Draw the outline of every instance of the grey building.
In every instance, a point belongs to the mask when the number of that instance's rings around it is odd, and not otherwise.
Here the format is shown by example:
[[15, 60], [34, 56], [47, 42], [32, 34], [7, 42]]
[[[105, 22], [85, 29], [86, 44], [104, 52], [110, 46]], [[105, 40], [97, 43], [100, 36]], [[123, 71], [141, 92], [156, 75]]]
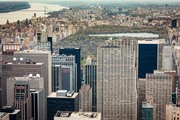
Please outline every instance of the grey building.
[[153, 99], [153, 105], [156, 109], [155, 114], [156, 112], [156, 116], [154, 116], [154, 119], [157, 120], [162, 120], [166, 119], [166, 104], [170, 104], [168, 103], [172, 102], [172, 96], [171, 98], [172, 92], [172, 76], [168, 74], [164, 74], [164, 72], [159, 72], [155, 71], [157, 72], [153, 74], [146, 74], [146, 98], [151, 95]]
[[140, 120], [142, 116], [142, 103], [146, 98], [146, 79], [139, 79], [137, 82], [137, 92], [138, 96], [137, 103], [137, 120]]
[[47, 96], [52, 92], [51, 89], [52, 91], [51, 86], [52, 86], [51, 83], [52, 79], [51, 81], [52, 78], [51, 73], [51, 52], [49, 51], [33, 50], [23, 50], [25, 51], [16, 52], [14, 53], [14, 57], [16, 57], [18, 59], [23, 58], [24, 60], [29, 59], [39, 63], [44, 63], [45, 66], [44, 71], [44, 77], [43, 75], [44, 79], [45, 93], [46, 97]]
[[85, 84], [91, 85], [90, 86], [92, 89], [92, 110], [93, 112], [97, 111], [97, 83], [96, 85], [97, 79], [97, 67], [95, 63], [94, 65], [91, 61], [91, 58], [87, 58], [85, 68]]
[[33, 120], [44, 120], [45, 118], [45, 102], [44, 95], [45, 97], [44, 93], [44, 89], [30, 89], [31, 96], [32, 106], [32, 114]]
[[34, 120], [44, 120], [45, 118], [45, 106], [46, 106], [45, 102], [46, 96], [45, 98], [44, 82], [44, 78], [40, 77], [40, 76], [38, 73], [36, 76], [32, 76], [32, 74], [28, 75], [30, 76], [20, 77], [12, 77], [8, 79], [7, 80], [7, 99], [8, 97], [7, 101], [8, 105], [13, 105], [14, 99], [14, 94], [12, 94], [16, 91], [14, 91], [14, 87], [13, 87], [16, 82], [16, 80], [27, 80], [29, 84], [30, 88], [31, 100], [31, 105], [32, 113], [31, 111], [33, 119]]
[[83, 84], [81, 87], [81, 89], [79, 91], [79, 109], [84, 112], [91, 112], [92, 110], [92, 87], [91, 89], [90, 85]]
[[136, 80], [137, 77], [136, 72], [136, 67], [135, 63], [136, 59], [136, 41], [130, 40], [108, 40], [107, 42], [106, 40], [106, 45], [99, 46], [97, 50], [97, 112], [100, 112], [102, 115], [102, 120], [128, 120], [137, 119], [137, 101]]
[[15, 78], [14, 91], [14, 96], [13, 105], [17, 108], [15, 109], [20, 109], [21, 113], [21, 116], [22, 120], [30, 120], [32, 119], [31, 110], [32, 112], [31, 105], [31, 101], [30, 88], [29, 81], [27, 79], [21, 78]]
[[75, 56], [73, 55], [68, 55], [70, 56], [64, 55], [52, 55], [52, 65], [61, 65], [62, 71], [62, 89], [65, 90], [70, 90], [77, 91], [77, 64], [75, 62]]
[[55, 92], [59, 90], [62, 90], [62, 70], [61, 65], [52, 65], [52, 91]]
[[8, 78], [13, 77], [23, 77], [24, 75], [28, 76], [26, 75], [32, 74], [34, 75], [39, 74], [43, 77], [45, 76], [45, 72], [44, 71], [45, 67], [44, 63], [38, 63], [30, 61], [14, 61], [12, 62], [8, 62], [2, 65], [2, 68], [3, 74], [1, 82], [2, 88], [3, 105], [8, 105], [7, 102], [7, 93], [6, 82]]

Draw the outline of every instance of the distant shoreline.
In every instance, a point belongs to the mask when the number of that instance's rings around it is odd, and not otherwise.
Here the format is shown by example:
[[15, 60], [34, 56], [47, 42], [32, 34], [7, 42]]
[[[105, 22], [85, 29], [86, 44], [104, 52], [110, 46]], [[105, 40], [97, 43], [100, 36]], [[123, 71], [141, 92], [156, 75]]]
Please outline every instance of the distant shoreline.
[[25, 9], [27, 9], [31, 8], [31, 5], [27, 2], [0, 2], [0, 13], [5, 13], [17, 11]]

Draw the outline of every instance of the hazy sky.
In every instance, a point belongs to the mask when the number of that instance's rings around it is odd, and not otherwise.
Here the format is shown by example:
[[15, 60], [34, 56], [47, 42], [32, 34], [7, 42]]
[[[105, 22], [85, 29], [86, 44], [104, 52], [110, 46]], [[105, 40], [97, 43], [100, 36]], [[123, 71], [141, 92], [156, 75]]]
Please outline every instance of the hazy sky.
[[[149, 2], [156, 2], [163, 3], [176, 2], [180, 2], [180, 0], [70, 0], [73, 1], [78, 1], [76, 2], [80, 1], [83, 2], [91, 1], [92, 2], [101, 1], [116, 2], [142, 2], [140, 3]], [[59, 2], [64, 1], [71, 1], [69, 0], [38, 0], [38, 1], [43, 2], [50, 2], [57, 1]], [[36, 1], [37, 2], [37, 0], [0, 0], [1, 1], [25, 1], [29, 2]]]

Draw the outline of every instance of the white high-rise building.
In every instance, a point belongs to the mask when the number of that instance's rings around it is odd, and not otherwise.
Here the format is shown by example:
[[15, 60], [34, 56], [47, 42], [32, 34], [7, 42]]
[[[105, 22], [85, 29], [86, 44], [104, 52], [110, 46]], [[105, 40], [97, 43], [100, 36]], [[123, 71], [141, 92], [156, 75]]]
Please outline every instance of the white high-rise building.
[[163, 48], [163, 52], [162, 65], [163, 70], [172, 70], [173, 68], [173, 61], [172, 50], [171, 46], [164, 46]]
[[101, 113], [102, 115], [102, 120], [136, 120], [137, 118], [137, 99], [136, 82], [136, 78], [137, 78], [135, 62], [136, 56], [136, 42], [132, 40], [109, 40], [106, 45], [98, 47], [97, 52], [97, 111]]

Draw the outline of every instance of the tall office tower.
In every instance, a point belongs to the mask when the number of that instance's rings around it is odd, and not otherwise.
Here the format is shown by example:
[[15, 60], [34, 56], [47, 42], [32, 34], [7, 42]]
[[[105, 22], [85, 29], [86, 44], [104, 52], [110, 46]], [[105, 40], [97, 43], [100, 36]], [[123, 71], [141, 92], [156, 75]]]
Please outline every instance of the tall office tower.
[[53, 120], [54, 116], [58, 110], [61, 111], [79, 111], [79, 94], [77, 93], [72, 92], [74, 91], [69, 91], [69, 92], [66, 90], [60, 90], [56, 92], [54, 92], [50, 95], [47, 98], [47, 119], [49, 120]]
[[137, 120], [153, 120], [153, 104], [152, 106], [151, 102], [143, 102], [142, 105], [142, 118], [140, 119]]
[[18, 110], [19, 108], [21, 112], [21, 116], [22, 120], [30, 120], [32, 119], [31, 114], [31, 103], [30, 88], [29, 81], [26, 79], [22, 78], [18, 78], [15, 80], [14, 89], [14, 105]]
[[101, 113], [102, 115], [102, 120], [128, 120], [137, 119], [137, 100], [136, 81], [136, 77], [137, 79], [136, 72], [135, 62], [136, 58], [136, 42], [132, 40], [108, 40], [106, 45], [98, 47], [97, 52], [97, 111]]
[[145, 99], [146, 97], [146, 93], [145, 95], [146, 91], [146, 79], [139, 79], [137, 82], [137, 93], [138, 97], [137, 102], [137, 120], [141, 120], [142, 116], [142, 103]]
[[1, 84], [2, 82], [2, 92], [3, 102], [3, 106], [7, 105], [7, 94], [6, 89], [7, 91], [6, 84], [7, 78], [14, 77], [21, 77], [25, 75], [29, 75], [30, 73], [34, 75], [39, 74], [43, 77], [45, 77], [45, 73], [44, 71], [45, 67], [44, 63], [39, 63], [33, 62], [29, 60], [27, 61], [21, 61], [7, 62], [7, 63], [2, 65], [2, 69], [3, 73]]
[[62, 90], [62, 70], [61, 65], [52, 65], [52, 91], [55, 92], [59, 90]]
[[32, 114], [33, 120], [44, 120], [45, 114], [44, 116], [45, 112], [45, 99], [46, 99], [44, 91], [45, 91], [44, 88], [44, 79], [42, 76], [41, 78], [39, 74], [38, 74], [35, 76], [34, 77], [31, 73], [29, 76], [21, 77], [12, 77], [7, 79], [7, 99], [8, 97], [7, 101], [8, 105], [13, 105], [14, 88], [13, 87], [17, 79], [23, 79], [28, 81], [30, 86], [30, 90], [32, 106], [31, 109], [32, 107]]
[[157, 40], [148, 41], [142, 40], [144, 41], [138, 41], [138, 55], [137, 59], [138, 73], [138, 78], [144, 78], [146, 77], [146, 73], [153, 73], [153, 71], [158, 69], [159, 55], [159, 41]]
[[178, 20], [174, 19], [172, 21], [172, 28], [177, 28], [177, 21]]
[[65, 54], [63, 55], [74, 55], [75, 57], [75, 62], [77, 65], [77, 92], [78, 92], [81, 86], [81, 81], [82, 81], [80, 77], [81, 75], [80, 71], [81, 73], [81, 64], [80, 63], [81, 59], [81, 55], [80, 50], [81, 52], [80, 48], [60, 48], [59, 50], [59, 54], [61, 55]]
[[156, 109], [155, 113], [156, 113], [155, 119], [158, 120], [165, 120], [165, 115], [166, 117], [165, 113], [166, 111], [165, 105], [171, 102], [172, 100], [171, 96], [172, 92], [172, 76], [168, 74], [160, 73], [161, 72], [157, 73], [151, 74], [146, 74], [146, 97], [150, 95], [152, 96], [154, 102], [153, 103]]
[[73, 74], [72, 71], [72, 67], [66, 66], [62, 66], [62, 90], [72, 90], [72, 84], [71, 84], [73, 80], [72, 79]]
[[[44, 75], [40, 74], [43, 78], [44, 76], [44, 81], [45, 97], [47, 97], [52, 91], [52, 76], [51, 72], [52, 74], [51, 67], [52, 69], [51, 65], [52, 67], [51, 62], [51, 52], [49, 51], [33, 50], [26, 50], [25, 52], [25, 50], [21, 52], [15, 52], [14, 55], [15, 57], [19, 58], [21, 57], [25, 59], [30, 59], [40, 63], [44, 63], [45, 66], [44, 71]], [[47, 109], [45, 105], [45, 112], [47, 112]], [[47, 102], [45, 98], [45, 103]], [[46, 118], [44, 119], [46, 120]]]
[[91, 85], [90, 86], [92, 89], [92, 111], [95, 112], [97, 111], [97, 86], [96, 88], [97, 83], [96, 85], [97, 80], [96, 65], [91, 62], [91, 58], [89, 56], [86, 61], [85, 70], [85, 84]]
[[32, 50], [31, 50], [25, 50], [21, 52], [16, 52], [15, 51], [14, 56], [18, 59], [22, 57], [25, 61], [25, 59], [30, 59], [40, 63], [44, 63], [45, 64], [44, 73], [45, 76], [42, 76], [42, 74], [39, 74], [43, 77], [44, 77], [45, 94], [47, 96], [52, 92], [51, 83], [52, 79], [51, 81], [52, 78], [51, 73], [52, 72], [51, 69], [51, 52], [49, 51]]
[[68, 112], [70, 111], [65, 112], [61, 111], [57, 111], [57, 112], [54, 117], [54, 120], [79, 120], [77, 119], [82, 120], [101, 120], [101, 113], [95, 112]]
[[180, 47], [179, 46], [175, 46], [173, 52], [173, 60], [175, 61], [173, 61], [175, 68], [177, 77], [176, 90], [176, 104], [179, 108], [180, 106]]
[[79, 91], [79, 109], [83, 111], [84, 112], [91, 112], [92, 110], [92, 87], [91, 89], [90, 85], [83, 84], [81, 87], [81, 89]]
[[44, 89], [30, 89], [31, 94], [32, 108], [32, 114], [33, 120], [45, 120], [45, 112], [44, 107], [45, 109], [45, 104], [44, 99], [45, 101], [44, 96], [45, 96], [44, 93]]
[[180, 107], [178, 107], [174, 104], [172, 104], [170, 103], [166, 105], [166, 120], [179, 120], [180, 118]]
[[70, 90], [77, 91], [77, 64], [75, 62], [75, 56], [73, 55], [52, 55], [52, 65], [61, 65], [62, 71], [62, 89], [65, 90]]
[[172, 70], [173, 68], [173, 61], [172, 50], [171, 46], [165, 46], [163, 47], [163, 51], [162, 64], [162, 69], [165, 70]]

